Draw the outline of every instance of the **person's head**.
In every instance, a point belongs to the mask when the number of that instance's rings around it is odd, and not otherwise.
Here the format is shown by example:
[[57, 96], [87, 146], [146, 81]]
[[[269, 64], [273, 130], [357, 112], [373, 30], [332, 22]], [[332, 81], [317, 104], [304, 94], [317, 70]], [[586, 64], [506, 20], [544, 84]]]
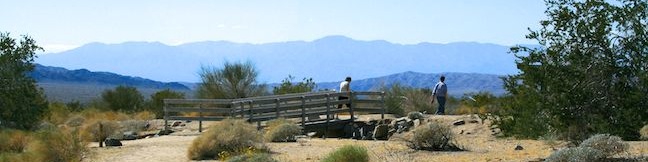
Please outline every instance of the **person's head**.
[[440, 81], [443, 82], [445, 81], [445, 76], [442, 75], [440, 78]]
[[352, 80], [350, 76], [347, 76], [345, 80], [345, 81], [350, 82], [352, 81], [350, 80]]

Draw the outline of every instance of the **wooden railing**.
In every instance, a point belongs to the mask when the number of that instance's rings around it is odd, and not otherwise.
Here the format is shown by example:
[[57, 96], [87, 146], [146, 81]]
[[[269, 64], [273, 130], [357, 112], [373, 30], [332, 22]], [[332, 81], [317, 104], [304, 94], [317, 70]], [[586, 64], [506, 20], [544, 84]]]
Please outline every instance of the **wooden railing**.
[[[381, 118], [384, 118], [385, 109], [384, 100], [384, 92], [311, 92], [307, 93], [300, 93], [280, 95], [264, 96], [236, 99], [164, 99], [165, 125], [165, 129], [168, 129], [168, 120], [197, 120], [199, 123], [199, 131], [202, 132], [202, 121], [216, 121], [228, 118], [241, 118], [245, 119], [249, 122], [257, 122], [257, 127], [261, 128], [261, 122], [281, 118], [300, 118], [300, 124], [304, 128], [309, 124], [319, 123], [327, 126], [334, 121], [353, 121], [355, 112], [372, 113], [381, 113]], [[335, 117], [333, 116], [340, 113], [348, 113], [351, 118], [344, 120]], [[350, 96], [349, 99], [339, 100], [338, 96]], [[336, 108], [340, 105], [346, 104], [352, 105], [348, 107]], [[318, 118], [322, 115], [327, 115], [324, 119]]]

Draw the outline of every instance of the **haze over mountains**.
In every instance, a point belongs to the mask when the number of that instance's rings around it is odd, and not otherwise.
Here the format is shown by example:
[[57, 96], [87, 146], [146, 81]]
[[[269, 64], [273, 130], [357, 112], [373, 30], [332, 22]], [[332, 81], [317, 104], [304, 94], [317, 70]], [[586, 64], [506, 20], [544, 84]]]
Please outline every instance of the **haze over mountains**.
[[124, 75], [135, 76], [166, 82], [199, 82], [198, 73], [202, 65], [221, 67], [224, 61], [252, 61], [260, 71], [260, 80], [269, 83], [276, 83], [290, 75], [300, 78], [305, 77], [312, 77], [317, 82], [332, 82], [341, 80], [346, 76], [351, 76], [356, 80], [382, 76], [409, 71], [425, 73], [455, 72], [492, 74], [501, 75], [517, 73], [514, 62], [515, 58], [512, 54], [507, 54], [509, 47], [500, 45], [479, 43], [457, 43], [441, 44], [425, 43], [402, 45], [379, 40], [375, 41], [361, 41], [341, 36], [330, 36], [309, 42], [301, 41], [295, 41], [260, 44], [237, 43], [222, 41], [214, 41], [190, 43], [173, 46], [155, 42], [131, 42], [116, 44], [91, 43], [68, 51], [40, 55], [36, 62], [44, 65], [62, 67], [70, 69], [87, 69], [93, 71], [106, 71]]
[[[160, 82], [138, 77], [125, 76], [108, 72], [94, 72], [84, 69], [70, 70], [63, 68], [39, 65], [37, 64], [35, 70], [29, 75], [37, 81], [39, 86], [44, 89], [46, 95], [50, 101], [56, 101], [65, 102], [78, 101], [85, 103], [100, 98], [102, 92], [108, 89], [112, 89], [117, 86], [122, 85], [136, 87], [146, 97], [160, 90], [169, 89], [176, 91], [185, 93], [186, 97], [193, 98], [195, 83]], [[468, 73], [446, 73], [447, 80], [450, 94], [454, 96], [459, 97], [465, 93], [484, 91], [499, 95], [503, 94], [502, 82], [497, 75]], [[400, 83], [401, 85], [419, 88], [430, 88], [435, 84], [441, 74], [427, 74], [412, 72], [405, 72], [386, 76], [357, 80], [352, 81], [352, 90], [359, 91], [377, 90], [380, 86], [384, 85], [388, 86], [395, 83]], [[338, 89], [339, 82], [323, 82], [317, 84], [317, 89], [327, 89], [331, 90]], [[279, 84], [270, 84], [269, 93], [273, 87]]]

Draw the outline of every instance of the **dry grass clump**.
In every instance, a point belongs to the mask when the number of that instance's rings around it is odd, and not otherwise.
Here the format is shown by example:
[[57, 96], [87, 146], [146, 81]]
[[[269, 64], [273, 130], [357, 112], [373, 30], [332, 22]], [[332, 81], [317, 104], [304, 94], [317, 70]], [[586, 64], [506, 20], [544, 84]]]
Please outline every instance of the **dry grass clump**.
[[156, 118], [156, 114], [150, 111], [142, 111], [138, 112], [132, 115], [133, 116], [132, 119], [139, 120], [152, 120]]
[[589, 162], [598, 161], [602, 158], [604, 157], [602, 152], [599, 150], [588, 147], [574, 147], [572, 148], [566, 148], [555, 152], [549, 156], [546, 160], [548, 162]]
[[368, 162], [369, 160], [369, 156], [366, 148], [361, 146], [347, 145], [344, 146], [330, 153], [323, 159], [322, 158], [322, 162]]
[[226, 161], [229, 162], [278, 162], [278, 161], [272, 158], [270, 154], [264, 153], [256, 153], [252, 154], [246, 154], [233, 157]]
[[301, 127], [285, 119], [281, 118], [282, 119], [276, 119], [271, 121], [266, 125], [268, 125], [267, 130], [264, 136], [264, 137], [266, 141], [275, 142], [295, 142], [296, 140], [295, 136], [301, 134]]
[[640, 129], [641, 140], [648, 141], [648, 125], [644, 125], [646, 126], [643, 126], [641, 130]]
[[194, 140], [189, 148], [188, 155], [189, 159], [194, 160], [217, 159], [220, 154], [229, 156], [241, 154], [247, 149], [258, 147], [258, 143], [262, 142], [262, 139], [255, 126], [244, 121], [244, 120], [227, 119], [211, 126], [209, 130], [205, 132]]
[[7, 130], [0, 132], [0, 161], [22, 162], [41, 161], [80, 161], [82, 156], [87, 150], [85, 147], [86, 144], [80, 139], [76, 130], [52, 128], [53, 129], [47, 129], [36, 132], [27, 132], [15, 130]]
[[584, 141], [580, 144], [580, 147], [588, 147], [602, 151], [602, 152], [605, 157], [609, 157], [627, 150], [629, 146], [627, 143], [623, 143], [623, 141], [620, 137], [616, 136], [612, 136], [608, 134], [598, 134], [591, 137]]
[[459, 151], [464, 150], [456, 145], [454, 135], [451, 131], [450, 127], [446, 125], [442, 125], [434, 122], [418, 127], [414, 130], [412, 139], [408, 141], [408, 146], [413, 149], [419, 150], [442, 151]]
[[589, 138], [581, 143], [578, 147], [562, 149], [558, 151], [553, 153], [546, 161], [575, 161], [579, 162], [581, 161], [585, 162], [594, 161], [604, 161], [614, 155], [625, 151], [629, 148], [628, 144], [623, 142], [621, 138], [617, 136], [612, 136], [608, 134], [598, 134]]

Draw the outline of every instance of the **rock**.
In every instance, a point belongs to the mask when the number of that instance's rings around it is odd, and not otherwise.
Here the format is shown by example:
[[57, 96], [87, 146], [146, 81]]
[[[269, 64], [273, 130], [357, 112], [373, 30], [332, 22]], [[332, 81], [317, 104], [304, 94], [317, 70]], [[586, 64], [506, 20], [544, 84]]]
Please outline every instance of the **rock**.
[[174, 127], [180, 126], [181, 123], [182, 125], [182, 122], [180, 121], [176, 121], [174, 122], [173, 122], [171, 126]]
[[423, 119], [424, 117], [423, 113], [419, 112], [411, 112], [409, 113], [408, 113], [407, 117], [412, 120], [419, 119]]
[[380, 140], [387, 140], [389, 137], [389, 132], [388, 125], [384, 124], [380, 124], [375, 127], [373, 134], [373, 139]]
[[390, 124], [392, 121], [392, 119], [385, 119], [381, 120], [379, 124]]
[[413, 120], [413, 128], [416, 128], [422, 124], [421, 120], [419, 119], [415, 119], [417, 120]]
[[110, 138], [107, 138], [104, 142], [106, 146], [122, 146], [122, 144], [119, 140]]
[[466, 123], [464, 120], [456, 120], [458, 121], [454, 121], [453, 124], [454, 125], [456, 126], [463, 125]]
[[477, 120], [470, 120], [467, 122], [474, 124], [479, 123], [479, 121]]
[[515, 150], [523, 150], [524, 148], [520, 145], [516, 145]]
[[352, 123], [348, 123], [350, 124], [345, 125], [343, 129], [344, 135], [343, 134], [342, 138], [349, 138], [353, 137], [355, 131], [354, 130], [353, 124]]
[[124, 132], [122, 138], [124, 140], [134, 140], [138, 138], [138, 133], [133, 131], [126, 131], [128, 132]]
[[174, 132], [173, 130], [160, 130], [156, 135], [160, 136], [163, 135], [168, 135]]

